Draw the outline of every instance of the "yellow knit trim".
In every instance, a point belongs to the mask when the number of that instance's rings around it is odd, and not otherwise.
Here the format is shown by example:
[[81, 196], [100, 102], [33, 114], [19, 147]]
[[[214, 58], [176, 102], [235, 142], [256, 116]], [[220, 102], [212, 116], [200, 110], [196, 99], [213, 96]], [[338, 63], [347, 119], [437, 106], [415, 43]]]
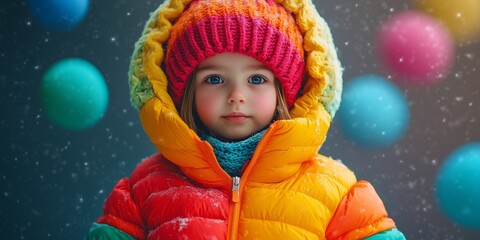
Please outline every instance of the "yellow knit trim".
[[339, 106], [342, 88], [342, 71], [333, 42], [330, 30], [324, 19], [318, 13], [312, 2], [307, 0], [276, 0], [295, 15], [298, 27], [304, 36], [304, 47], [306, 54], [306, 69], [308, 74], [308, 78], [304, 88], [304, 93], [295, 101], [295, 106], [291, 111], [292, 117], [306, 117], [319, 111], [319, 103], [324, 106], [326, 111], [333, 117]]
[[[295, 16], [296, 22], [304, 37], [304, 46], [306, 57], [306, 67], [308, 78], [303, 91], [303, 95], [297, 99], [291, 113], [292, 117], [310, 117], [315, 120], [326, 110], [332, 118], [339, 106], [342, 88], [342, 70], [331, 35], [330, 30], [325, 21], [318, 13], [310, 0], [277, 0], [277, 3], [281, 4]], [[167, 90], [168, 81], [165, 73], [160, 67], [164, 59], [165, 53], [163, 46], [169, 38], [172, 24], [182, 13], [191, 0], [166, 0], [152, 15], [147, 24], [133, 54], [130, 68], [129, 79], [132, 101], [139, 110], [147, 100], [153, 97], [157, 97], [165, 107], [172, 111], [176, 112], [176, 108]], [[150, 86], [154, 93], [148, 92]]]

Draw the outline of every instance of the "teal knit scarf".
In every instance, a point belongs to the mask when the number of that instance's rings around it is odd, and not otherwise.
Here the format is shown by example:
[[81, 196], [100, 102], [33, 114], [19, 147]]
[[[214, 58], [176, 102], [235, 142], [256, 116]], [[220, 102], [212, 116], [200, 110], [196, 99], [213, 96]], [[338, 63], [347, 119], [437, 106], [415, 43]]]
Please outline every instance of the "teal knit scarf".
[[252, 156], [258, 143], [265, 133], [266, 129], [262, 131], [257, 133], [246, 139], [240, 141], [234, 142], [224, 142], [213, 137], [208, 135], [203, 135], [201, 139], [208, 141], [212, 146], [218, 162], [221, 167], [231, 176], [240, 176], [242, 168], [247, 160], [249, 160]]

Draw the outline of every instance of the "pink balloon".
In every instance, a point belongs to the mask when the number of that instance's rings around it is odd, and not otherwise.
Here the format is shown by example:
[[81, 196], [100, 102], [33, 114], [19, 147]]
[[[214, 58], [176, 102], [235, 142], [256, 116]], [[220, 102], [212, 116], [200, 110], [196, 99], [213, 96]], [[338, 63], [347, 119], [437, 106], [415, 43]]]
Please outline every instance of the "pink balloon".
[[423, 13], [412, 11], [406, 11], [395, 15], [389, 19], [380, 28], [378, 34], [378, 51], [383, 64], [392, 72], [396, 80], [415, 85], [429, 85], [437, 82], [445, 77], [448, 73], [451, 67], [454, 54], [454, 42], [448, 30], [437, 20]]

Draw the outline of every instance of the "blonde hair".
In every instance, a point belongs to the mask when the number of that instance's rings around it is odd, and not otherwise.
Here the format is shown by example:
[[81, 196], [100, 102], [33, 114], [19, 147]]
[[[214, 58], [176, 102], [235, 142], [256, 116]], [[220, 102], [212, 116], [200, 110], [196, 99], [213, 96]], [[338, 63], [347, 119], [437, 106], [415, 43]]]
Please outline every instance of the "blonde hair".
[[[199, 135], [203, 133], [210, 134], [209, 129], [204, 126], [199, 117], [196, 110], [195, 105], [195, 85], [193, 80], [197, 71], [194, 71], [188, 80], [180, 105], [180, 115], [183, 121], [193, 130]], [[277, 120], [291, 119], [286, 101], [284, 92], [278, 79], [275, 79], [275, 87], [277, 99], [277, 105], [275, 113], [272, 120], [272, 123]]]

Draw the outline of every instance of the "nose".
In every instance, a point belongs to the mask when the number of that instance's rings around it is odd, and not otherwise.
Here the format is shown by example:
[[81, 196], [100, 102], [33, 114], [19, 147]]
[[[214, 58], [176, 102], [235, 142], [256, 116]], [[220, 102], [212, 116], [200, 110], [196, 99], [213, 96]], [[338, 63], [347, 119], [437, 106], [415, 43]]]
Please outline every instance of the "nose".
[[228, 96], [228, 103], [245, 103], [245, 99], [246, 101], [244, 90], [243, 92], [242, 87], [236, 84], [231, 87], [230, 92]]

